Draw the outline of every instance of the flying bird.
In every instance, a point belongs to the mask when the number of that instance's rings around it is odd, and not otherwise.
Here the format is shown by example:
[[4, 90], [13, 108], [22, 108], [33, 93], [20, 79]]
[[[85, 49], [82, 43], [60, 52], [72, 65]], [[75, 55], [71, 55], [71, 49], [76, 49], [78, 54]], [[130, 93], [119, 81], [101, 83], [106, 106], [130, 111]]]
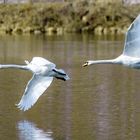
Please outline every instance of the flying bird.
[[138, 69], [140, 68], [140, 14], [132, 23], [129, 27], [127, 32], [126, 33], [124, 48], [123, 53], [118, 57], [114, 59], [106, 60], [89, 60], [85, 62], [86, 63], [82, 65], [85, 67], [86, 66], [97, 64], [119, 64], [130, 67]]
[[31, 71], [33, 74], [32, 78], [31, 79], [28, 83], [25, 89], [25, 91], [20, 101], [17, 105], [19, 109], [25, 111], [32, 107], [37, 101], [38, 99], [50, 85], [52, 82], [54, 77], [58, 79], [64, 80], [65, 81], [70, 79], [68, 75], [61, 69], [57, 69], [55, 64], [41, 57], [34, 57], [31, 62], [27, 62], [29, 61], [25, 60], [26, 65], [16, 65], [14, 64], [0, 65], [1, 70], [2, 69], [9, 68], [13, 68], [27, 70]]

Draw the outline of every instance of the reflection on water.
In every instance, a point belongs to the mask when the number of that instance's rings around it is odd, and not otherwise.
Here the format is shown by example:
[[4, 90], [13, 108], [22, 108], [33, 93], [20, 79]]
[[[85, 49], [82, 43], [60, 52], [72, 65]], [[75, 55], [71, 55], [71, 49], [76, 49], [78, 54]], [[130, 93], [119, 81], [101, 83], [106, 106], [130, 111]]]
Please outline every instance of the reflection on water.
[[52, 135], [51, 137], [52, 132], [45, 132], [41, 129], [37, 128], [35, 124], [32, 122], [26, 121], [28, 120], [22, 120], [24, 121], [19, 121], [18, 123], [18, 127], [17, 125], [19, 132], [19, 139], [22, 140], [53, 140]]
[[[5, 140], [9, 139], [14, 140], [19, 139], [23, 140], [27, 138], [27, 135], [34, 138], [36, 134], [42, 137], [48, 136], [48, 129], [53, 132], [50, 137], [47, 138], [58, 140], [136, 140], [140, 139], [140, 85], [140, 71], [138, 70], [128, 68], [118, 65], [97, 65], [85, 68], [80, 67], [87, 59], [103, 59], [114, 58], [120, 55], [123, 49], [123, 37], [107, 36], [106, 37], [87, 35], [71, 35], [70, 34], [62, 36], [0, 36], [0, 63], [11, 63], [22, 64], [24, 63], [24, 59], [31, 60], [33, 56], [40, 56], [48, 59], [53, 62], [59, 67], [64, 69], [69, 75], [71, 79], [66, 82], [55, 80], [48, 90], [41, 96], [36, 104], [27, 112], [21, 112], [13, 105], [20, 100], [28, 80], [31, 78], [32, 74], [28, 72], [20, 70], [0, 70], [0, 139]], [[32, 134], [28, 135], [29, 128], [32, 132]]]

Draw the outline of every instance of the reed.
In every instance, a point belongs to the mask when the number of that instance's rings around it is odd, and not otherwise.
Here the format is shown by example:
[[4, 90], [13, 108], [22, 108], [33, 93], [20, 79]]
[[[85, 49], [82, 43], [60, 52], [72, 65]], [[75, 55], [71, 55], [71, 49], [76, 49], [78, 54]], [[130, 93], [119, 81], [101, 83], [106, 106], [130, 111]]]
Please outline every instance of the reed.
[[113, 3], [104, 3], [104, 5], [99, 2], [95, 3], [96, 2], [89, 2], [85, 0], [82, 1], [66, 2], [43, 3], [25, 4], [0, 4], [0, 32], [3, 33], [33, 33], [37, 34], [42, 33], [56, 33], [60, 32], [58, 33], [73, 32], [88, 32], [98, 34], [120, 34], [125, 32], [128, 26], [134, 19], [139, 13], [139, 7], [138, 5], [134, 6], [124, 6], [121, 2]]

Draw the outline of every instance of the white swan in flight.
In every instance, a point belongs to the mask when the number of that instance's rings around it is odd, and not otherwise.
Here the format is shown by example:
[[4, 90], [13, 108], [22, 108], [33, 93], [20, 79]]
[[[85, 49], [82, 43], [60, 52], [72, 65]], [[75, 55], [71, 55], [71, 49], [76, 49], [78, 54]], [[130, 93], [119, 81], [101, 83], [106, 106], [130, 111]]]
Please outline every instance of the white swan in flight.
[[43, 93], [50, 85], [53, 80], [53, 76], [54, 77], [58, 79], [65, 80], [63, 81], [69, 80], [69, 78], [67, 74], [61, 69], [56, 69], [56, 65], [45, 59], [41, 57], [34, 57], [30, 63], [27, 61], [24, 62], [28, 65], [13, 65], [15, 64], [0, 65], [1, 70], [2, 69], [9, 68], [13, 68], [27, 70], [31, 71], [33, 73], [33, 77], [31, 79], [28, 83], [26, 87], [25, 91], [20, 101], [17, 105], [19, 109], [25, 111], [27, 110], [33, 106], [37, 101], [38, 99]]
[[133, 22], [128, 29], [127, 33], [126, 34], [124, 49], [122, 54], [118, 57], [114, 59], [106, 60], [91, 60], [84, 62], [86, 63], [82, 65], [85, 66], [83, 67], [95, 64], [122, 64], [122, 65], [138, 69], [140, 68], [140, 14]]

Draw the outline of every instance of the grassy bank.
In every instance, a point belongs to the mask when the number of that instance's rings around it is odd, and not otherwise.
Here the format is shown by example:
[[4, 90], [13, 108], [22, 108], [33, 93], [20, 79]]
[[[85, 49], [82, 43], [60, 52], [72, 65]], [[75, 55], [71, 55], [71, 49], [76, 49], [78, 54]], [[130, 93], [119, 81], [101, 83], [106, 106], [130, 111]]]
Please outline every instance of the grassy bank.
[[51, 3], [23, 4], [6, 4], [8, 5], [2, 4], [0, 6], [0, 32], [3, 33], [33, 33], [37, 34], [42, 33], [52, 34], [53, 33], [62, 34], [66, 32], [88, 32], [98, 34], [123, 34], [126, 30], [129, 25], [139, 13], [139, 6], [123, 6], [122, 3], [108, 3], [104, 4], [88, 3], [87, 1], [83, 1], [81, 2], [77, 2], [69, 3], [71, 2], [57, 3]]

